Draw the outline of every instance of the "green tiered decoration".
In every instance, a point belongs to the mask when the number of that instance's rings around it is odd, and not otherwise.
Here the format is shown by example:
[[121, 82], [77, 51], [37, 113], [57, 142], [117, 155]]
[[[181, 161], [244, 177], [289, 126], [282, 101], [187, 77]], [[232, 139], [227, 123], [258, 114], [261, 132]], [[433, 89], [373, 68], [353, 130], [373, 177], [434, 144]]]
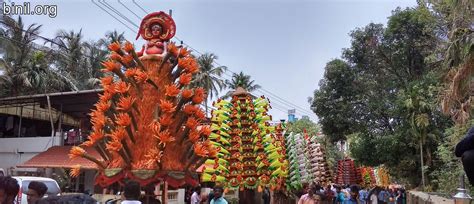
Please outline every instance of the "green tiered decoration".
[[284, 124], [280, 124], [276, 126], [276, 132], [270, 135], [266, 135], [264, 141], [265, 145], [264, 149], [267, 155], [268, 155], [268, 159], [270, 163], [270, 169], [269, 167], [271, 173], [270, 186], [272, 190], [278, 190], [285, 189], [285, 182], [288, 175], [288, 161], [286, 157], [285, 139], [284, 138], [285, 131], [284, 128], [285, 128]]
[[290, 133], [286, 138], [288, 146], [287, 151], [289, 163], [289, 176], [287, 179], [287, 189], [293, 191], [301, 190], [303, 186], [302, 185], [303, 182], [307, 182], [309, 181], [307, 177], [308, 176], [307, 167], [306, 169], [307, 160], [303, 145], [304, 139], [302, 139], [302, 135], [298, 134]]
[[267, 137], [275, 131], [275, 127], [270, 126], [268, 122], [272, 117], [266, 114], [270, 107], [269, 101], [263, 97], [253, 100], [250, 94], [240, 87], [234, 93], [231, 101], [219, 100], [213, 104], [217, 109], [212, 112], [212, 123], [211, 128], [212, 132], [209, 137], [213, 146], [219, 150], [217, 159], [206, 160], [206, 164], [212, 165], [212, 168], [205, 168], [202, 177], [202, 182], [215, 182], [229, 189], [260, 189], [270, 186], [270, 181], [273, 173], [270, 168], [272, 164], [264, 148], [265, 144], [269, 145], [272, 141]]

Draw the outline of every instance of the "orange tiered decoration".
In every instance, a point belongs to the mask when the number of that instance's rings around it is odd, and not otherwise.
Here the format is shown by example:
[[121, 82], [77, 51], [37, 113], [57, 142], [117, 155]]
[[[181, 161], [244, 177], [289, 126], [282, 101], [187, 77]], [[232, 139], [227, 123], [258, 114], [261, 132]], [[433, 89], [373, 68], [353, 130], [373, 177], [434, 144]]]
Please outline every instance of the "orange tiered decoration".
[[[104, 91], [91, 114], [93, 129], [89, 138], [82, 146], [94, 146], [102, 156], [102, 160], [94, 160], [100, 169], [96, 182], [103, 186], [127, 179], [137, 180], [143, 185], [160, 180], [165, 180], [172, 186], [179, 186], [185, 183], [198, 185], [198, 177], [194, 172], [206, 159], [216, 157], [217, 152], [210, 144], [208, 137], [211, 132], [209, 126], [199, 124], [206, 117], [199, 106], [205, 99], [205, 91], [201, 88], [188, 88], [193, 76], [199, 71], [198, 64], [186, 48], [176, 46], [172, 43], [167, 44], [167, 51], [162, 55], [150, 55], [139, 57], [135, 51], [134, 47], [129, 41], [124, 44], [114, 43], [108, 47], [111, 51], [110, 59], [103, 63], [105, 75], [102, 79], [102, 84]], [[79, 156], [91, 159], [80, 147], [74, 147], [70, 154], [71, 158]], [[158, 12], [154, 14], [164, 16], [163, 12]]]

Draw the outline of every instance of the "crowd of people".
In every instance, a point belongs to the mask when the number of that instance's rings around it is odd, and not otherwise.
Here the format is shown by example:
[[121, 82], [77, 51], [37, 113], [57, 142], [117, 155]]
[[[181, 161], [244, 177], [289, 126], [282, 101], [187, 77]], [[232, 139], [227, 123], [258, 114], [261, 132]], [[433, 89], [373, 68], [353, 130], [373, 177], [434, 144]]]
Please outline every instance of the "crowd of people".
[[328, 185], [326, 187], [313, 183], [305, 186], [305, 193], [299, 198], [298, 204], [406, 204], [406, 193], [404, 188], [392, 188], [376, 186], [369, 188], [361, 187], [357, 185]]
[[[49, 195], [45, 198], [48, 188], [44, 183], [37, 181], [31, 181], [28, 185], [26, 192], [21, 192], [26, 194], [26, 199], [28, 204], [58, 204], [68, 203], [76, 204], [74, 203], [87, 204], [97, 204], [96, 200], [86, 194]], [[160, 201], [152, 196], [142, 196], [141, 185], [135, 181], [129, 181], [124, 185], [121, 202], [123, 204], [139, 204], [143, 203], [152, 204], [161, 204]], [[0, 176], [0, 204], [15, 204], [19, 199], [20, 186], [17, 180], [9, 176]], [[118, 200], [107, 202], [108, 203], [118, 203]], [[148, 192], [147, 188], [145, 188], [145, 192]]]
[[218, 186], [214, 187], [210, 193], [208, 194], [203, 194], [202, 190], [200, 186], [187, 190], [185, 197], [185, 203], [188, 204], [228, 204], [228, 201], [224, 198], [223, 193], [224, 195], [224, 190], [222, 187]]
[[[370, 188], [361, 187], [357, 185], [328, 185], [326, 187], [313, 183], [305, 186], [304, 193], [298, 200], [298, 204], [406, 204], [406, 193], [404, 188], [392, 188], [376, 186]], [[33, 181], [29, 183], [27, 192], [26, 192], [28, 204], [59, 203], [66, 201], [72, 202], [77, 201], [81, 203], [97, 203], [91, 196], [83, 195], [50, 196], [43, 198], [47, 191], [47, 186], [41, 182]], [[128, 181], [124, 187], [122, 203], [127, 204], [136, 204], [145, 203], [158, 204], [162, 203], [158, 199], [141, 195], [141, 187], [139, 183], [135, 181]], [[200, 186], [193, 189], [191, 196], [187, 199], [187, 203], [194, 204], [228, 204], [227, 200], [223, 196], [224, 191], [222, 187], [214, 187], [212, 191], [207, 195], [202, 195]], [[0, 204], [13, 204], [20, 190], [18, 182], [13, 178], [8, 176], [0, 177]], [[266, 187], [262, 193], [263, 204], [270, 204], [270, 190]]]

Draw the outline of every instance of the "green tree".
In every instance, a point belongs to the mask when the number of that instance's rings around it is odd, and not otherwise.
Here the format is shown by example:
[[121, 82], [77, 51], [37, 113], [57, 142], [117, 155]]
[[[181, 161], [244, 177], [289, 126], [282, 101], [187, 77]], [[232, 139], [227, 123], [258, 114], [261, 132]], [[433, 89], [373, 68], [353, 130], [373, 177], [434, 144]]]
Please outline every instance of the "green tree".
[[311, 107], [318, 116], [323, 131], [332, 142], [346, 139], [345, 135], [352, 133], [354, 125], [354, 120], [351, 119], [353, 111], [356, 110], [357, 105], [355, 104], [356, 88], [353, 84], [355, 80], [355, 74], [349, 65], [345, 62], [339, 59], [335, 59], [327, 63], [324, 76], [319, 85], [320, 88], [314, 92], [314, 98], [310, 98]]
[[[439, 45], [440, 55], [439, 62], [442, 63], [444, 79], [439, 81], [444, 85], [441, 90], [441, 108], [444, 113], [450, 116], [455, 123], [453, 126], [445, 130], [446, 137], [442, 139], [441, 144], [437, 149], [436, 154], [439, 160], [439, 167], [431, 174], [440, 192], [451, 193], [459, 186], [458, 179], [460, 175], [464, 173], [462, 166], [458, 159], [453, 154], [455, 145], [463, 138], [469, 128], [474, 125], [472, 118], [472, 97], [474, 90], [472, 84], [474, 76], [474, 33], [472, 25], [474, 18], [472, 11], [474, 4], [472, 1], [451, 1], [447, 0], [437, 1], [428, 0], [429, 3], [423, 5], [430, 8], [437, 18], [440, 29], [440, 35], [444, 36], [448, 39]], [[471, 187], [471, 195], [474, 189]]]
[[247, 75], [242, 72], [241, 72], [237, 74], [233, 72], [232, 79], [230, 80], [226, 80], [225, 82], [226, 86], [230, 89], [223, 97], [225, 99], [231, 97], [232, 93], [239, 87], [241, 87], [247, 91], [250, 92], [254, 91], [260, 88], [261, 88], [261, 86], [257, 84], [255, 84], [254, 80], [251, 80], [251, 76]]
[[83, 42], [82, 29], [78, 32], [72, 31], [67, 32], [67, 31], [62, 30], [57, 33], [55, 40], [54, 38], [54, 43], [51, 43], [52, 47], [56, 50], [56, 63], [59, 73], [69, 79], [72, 90], [81, 90], [86, 89], [99, 88], [99, 78], [103, 75], [100, 71], [102, 65], [100, 63], [105, 60], [107, 53], [100, 42]]
[[83, 79], [88, 75], [84, 70], [83, 64], [84, 66], [83, 56], [85, 45], [82, 40], [82, 29], [79, 32], [60, 30], [54, 39], [55, 43], [51, 43], [51, 46], [58, 51], [57, 58], [56, 62], [58, 66], [60, 72], [65, 75], [69, 78], [73, 80], [73, 90], [78, 90], [82, 89]]
[[313, 100], [313, 110], [319, 116], [324, 133], [334, 141], [349, 138], [351, 156], [361, 164], [374, 166], [384, 164], [390, 169], [393, 176], [419, 186], [422, 182], [419, 176], [414, 176], [413, 172], [421, 172], [422, 166], [426, 166], [426, 170], [430, 172], [435, 168], [433, 152], [443, 137], [443, 130], [451, 124], [441, 114], [436, 105], [437, 93], [440, 79], [438, 57], [436, 51], [442, 39], [438, 34], [437, 20], [427, 7], [420, 6], [415, 8], [399, 9], [394, 10], [385, 28], [382, 24], [371, 24], [351, 32], [351, 47], [343, 51], [343, 62], [328, 64], [324, 78], [320, 83], [320, 89], [316, 91]]
[[100, 46], [105, 50], [107, 50], [108, 45], [115, 42], [123, 43], [126, 39], [125, 40], [124, 32], [120, 33], [116, 30], [112, 31], [110, 31], [106, 32], [105, 36], [106, 37], [101, 39], [97, 42], [99, 46]]
[[3, 16], [1, 20], [2, 27], [0, 35], [2, 58], [0, 61], [0, 69], [2, 73], [0, 80], [0, 84], [2, 87], [2, 96], [15, 96], [19, 95], [23, 92], [25, 87], [30, 86], [36, 83], [30, 80], [35, 79], [34, 75], [38, 76], [41, 73], [35, 72], [38, 70], [29, 70], [26, 68], [29, 55], [31, 55], [33, 51], [33, 41], [37, 39], [37, 35], [40, 31], [41, 25], [32, 24], [28, 26], [25, 26], [20, 15], [17, 21], [8, 16]]
[[90, 89], [101, 88], [100, 79], [103, 75], [103, 72], [101, 71], [102, 65], [101, 63], [106, 59], [108, 53], [106, 49], [102, 48], [100, 42], [91, 41], [84, 44], [85, 48], [84, 61], [85, 67], [87, 70], [87, 75], [84, 80], [86, 81], [85, 86], [86, 89]]
[[444, 89], [442, 93], [442, 101], [441, 105], [444, 113], [450, 115], [456, 123], [463, 124], [467, 122], [471, 117], [473, 111], [472, 104], [472, 97], [474, 93], [473, 78], [474, 80], [474, 30], [472, 24], [474, 20], [474, 16], [472, 12], [474, 5], [473, 1], [445, 1], [430, 1], [433, 5], [434, 11], [443, 19], [443, 23], [446, 22], [448, 40], [445, 46], [444, 53], [444, 60], [443, 65], [446, 79]]
[[298, 133], [302, 133], [305, 131], [310, 135], [316, 135], [320, 134], [321, 130], [320, 126], [309, 119], [307, 118], [303, 118], [294, 122], [288, 123], [287, 126], [287, 131], [290, 132]]
[[197, 73], [196, 76], [191, 83], [191, 87], [201, 87], [205, 89], [208, 97], [205, 101], [205, 105], [206, 115], [208, 112], [208, 106], [207, 102], [215, 96], [217, 96], [220, 91], [225, 87], [225, 81], [221, 77], [223, 73], [227, 70], [227, 66], [214, 66], [215, 62], [218, 58], [216, 54], [210, 53], [205, 53], [197, 58], [197, 61], [200, 67], [200, 72]]
[[8, 16], [2, 16], [0, 23], [0, 54], [2, 57], [0, 60], [0, 96], [15, 96], [23, 94], [27, 94], [42, 93], [67, 89], [67, 87], [63, 80], [54, 72], [50, 69], [51, 61], [50, 49], [38, 45], [33, 42], [38, 39], [41, 26], [34, 24], [28, 26], [24, 25], [21, 16], [16, 20]]

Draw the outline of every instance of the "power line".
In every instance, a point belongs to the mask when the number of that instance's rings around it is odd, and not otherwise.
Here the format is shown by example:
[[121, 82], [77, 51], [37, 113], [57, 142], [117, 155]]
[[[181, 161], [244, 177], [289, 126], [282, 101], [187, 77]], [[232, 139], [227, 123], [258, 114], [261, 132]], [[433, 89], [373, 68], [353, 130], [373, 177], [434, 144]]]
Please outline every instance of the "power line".
[[[289, 105], [286, 103], [282, 102], [282, 100], [277, 100], [279, 99], [272, 98], [271, 100], [271, 104], [273, 107], [273, 104], [277, 103], [282, 104], [276, 109], [282, 110], [282, 108], [284, 109], [283, 111], [286, 115], [289, 108], [290, 109], [294, 108], [293, 106]], [[226, 72], [222, 73], [226, 76], [230, 77], [230, 79], [225, 79], [228, 80], [232, 79], [232, 75]], [[269, 95], [264, 93], [259, 89], [258, 89], [254, 91], [256, 91], [268, 96]], [[300, 111], [302, 112], [308, 115], [308, 116], [312, 115], [312, 113]], [[221, 66], [223, 66], [218, 63], [216, 63], [216, 65]], [[228, 72], [235, 74], [234, 72], [230, 71]], [[270, 96], [273, 97], [275, 96]], [[191, 49], [193, 49], [192, 47]], [[276, 100], [273, 100], [274, 99]]]
[[[297, 109], [303, 113], [309, 115], [313, 115], [313, 114], [301, 107], [284, 99], [261, 87], [262, 88], [255, 90], [257, 91], [265, 95], [265, 94], [270, 95], [277, 101], [290, 108], [294, 108]], [[203, 53], [186, 43], [181, 39], [177, 36], [175, 34], [174, 38], [179, 41], [193, 51], [200, 55], [203, 55]], [[232, 74], [237, 74], [229, 69], [224, 70], [224, 74], [232, 78], [232, 75], [227, 74], [226, 72], [230, 72]], [[140, 8], [146, 13], [149, 13], [145, 10], [138, 4], [133, 0], [133, 3], [137, 5]], [[214, 63], [219, 66], [223, 66], [222, 65], [215, 61], [214, 62]], [[129, 10], [133, 13], [138, 17], [133, 11]], [[120, 12], [115, 12], [119, 15]], [[123, 4], [119, 1], [119, 3]], [[286, 113], [286, 109], [284, 112]]]
[[[275, 101], [282, 103], [284, 107], [285, 106], [289, 107], [289, 109], [298, 108], [298, 110], [305, 114], [309, 115], [313, 115], [313, 113], [311, 113], [298, 106], [295, 105], [287, 101], [268, 91], [265, 91], [268, 93], [262, 92], [263, 88], [260, 88], [256, 90], [255, 91], [259, 92], [264, 95], [271, 95], [272, 99], [272, 102], [277, 102]], [[233, 76], [228, 73], [224, 72], [224, 74], [232, 79]], [[231, 72], [233, 71], [227, 69], [226, 71], [228, 71], [233, 74], [237, 74], [234, 72]], [[222, 65], [216, 62], [215, 63], [216, 65], [221, 66], [223, 66]], [[274, 99], [276, 100], [273, 100]]]
[[132, 0], [132, 2], [144, 12], [147, 14], [149, 13], [149, 12], [145, 10], [145, 9], [135, 2], [135, 0]]
[[91, 0], [92, 3], [94, 4], [109, 15], [119, 22], [133, 32], [137, 32], [135, 30], [131, 28], [120, 20], [113, 15], [109, 12], [103, 8], [98, 4], [93, 1], [95, 0]]
[[[52, 39], [48, 38], [38, 34], [31, 31], [26, 30], [21, 28], [17, 28], [26, 33], [30, 34], [39, 38], [45, 41], [63, 48], [69, 51], [70, 51], [70, 48], [63, 44], [61, 44], [57, 42]], [[9, 39], [7, 40], [13, 41], [18, 43], [22, 43], [22, 42], [8, 38], [3, 37], [5, 38], [3, 39]], [[86, 57], [93, 58], [95, 57], [90, 55], [84, 54], [84, 55]], [[54, 49], [50, 48], [51, 50], [49, 51], [54, 51]], [[38, 50], [43, 51], [45, 50], [43, 50], [36, 48]], [[59, 52], [59, 54], [63, 54], [64, 55], [63, 53]], [[24, 42], [23, 45], [26, 45]], [[75, 61], [74, 63], [76, 63]]]
[[[64, 46], [60, 44], [51, 39], [45, 37], [31, 31], [28, 31], [21, 28], [17, 28], [15, 29], [19, 29], [24, 32], [35, 36], [46, 41], [47, 42], [60, 46]], [[3, 24], [5, 24], [4, 20], [3, 20], [1, 21], [0, 22]], [[65, 48], [68, 50], [69, 50], [66, 46]], [[12, 19], [13, 21], [13, 18]]]
[[274, 96], [275, 97], [288, 104], [291, 106], [293, 106], [300, 110], [301, 111], [308, 114], [308, 113], [313, 114], [315, 113], [311, 113], [297, 105], [290, 102], [276, 95], [269, 91], [264, 89], [265, 88], [260, 88], [260, 90], [265, 92], [269, 94]]
[[99, 4], [100, 3], [111, 10], [112, 11], [118, 15], [123, 19], [131, 24], [137, 28], [139, 28], [139, 26], [132, 21], [127, 17], [121, 13], [121, 12], [116, 9], [111, 5], [106, 2], [106, 0], [98, 0]]
[[139, 16], [125, 5], [125, 4], [122, 3], [121, 0], [118, 0], [119, 5], [120, 4], [129, 11], [133, 14], [139, 19], [141, 20], [141, 17]]
[[296, 105], [286, 101], [280, 97], [270, 92], [266, 91], [265, 92], [262, 90], [265, 90], [261, 88], [256, 90], [264, 95], [270, 95], [276, 101], [278, 101], [282, 103], [287, 105], [289, 107], [293, 107], [293, 108], [298, 110], [305, 114], [311, 115], [315, 113], [311, 113]]
[[[262, 87], [261, 87], [255, 91], [257, 91], [261, 90], [260, 92], [264, 94], [264, 95], [266, 94], [261, 91], [265, 91], [268, 94], [273, 96], [274, 97], [278, 99], [284, 103], [288, 104], [289, 107], [296, 108], [300, 110], [302, 112], [309, 115], [311, 115], [314, 113], [310, 113], [303, 108], [300, 107], [278, 96], [274, 94], [267, 90], [266, 90]], [[238, 74], [228, 69], [224, 71], [227, 71], [233, 74]], [[215, 63], [216, 65], [221, 66], [223, 66], [222, 65], [216, 62]], [[233, 77], [231, 76], [227, 74], [228, 76]]]
[[[269, 98], [271, 102], [270, 103], [271, 106], [275, 108], [275, 109], [280, 111], [286, 114], [287, 114], [288, 109], [292, 108], [292, 107], [277, 100], [274, 100], [268, 97], [268, 95], [267, 94], [267, 98]], [[225, 76], [232, 77], [231, 75], [225, 72], [223, 73]], [[257, 89], [256, 91], [260, 92], [262, 92]], [[221, 66], [223, 65], [218, 65]], [[311, 115], [313, 114], [308, 114]], [[265, 95], [264, 93], [263, 95]], [[291, 108], [288, 108], [289, 107]]]

